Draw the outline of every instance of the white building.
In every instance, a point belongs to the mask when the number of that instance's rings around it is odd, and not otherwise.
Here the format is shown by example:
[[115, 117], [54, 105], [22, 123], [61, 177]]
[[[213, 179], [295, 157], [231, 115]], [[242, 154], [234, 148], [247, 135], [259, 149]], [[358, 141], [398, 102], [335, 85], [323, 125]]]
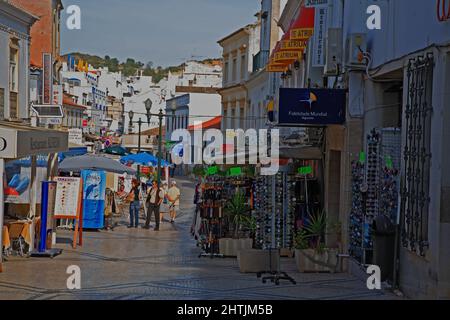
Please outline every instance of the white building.
[[223, 87], [220, 91], [222, 98], [222, 130], [244, 128], [250, 126], [248, 115], [249, 115], [248, 96], [244, 83], [249, 79], [253, 69], [253, 58], [260, 50], [260, 20], [254, 24], [250, 24], [238, 30], [218, 41], [219, 45], [223, 48]]

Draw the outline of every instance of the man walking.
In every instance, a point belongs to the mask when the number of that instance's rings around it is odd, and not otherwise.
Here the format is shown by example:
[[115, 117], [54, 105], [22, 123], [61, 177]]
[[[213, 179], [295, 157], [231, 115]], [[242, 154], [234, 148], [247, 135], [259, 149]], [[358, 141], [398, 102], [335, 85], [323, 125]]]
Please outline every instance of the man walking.
[[176, 181], [172, 181], [171, 186], [172, 187], [168, 189], [167, 193], [167, 197], [169, 204], [169, 213], [171, 221], [169, 222], [174, 223], [176, 218], [177, 212], [179, 209], [181, 192], [177, 185]]
[[153, 213], [155, 217], [155, 226], [154, 230], [159, 232], [160, 220], [160, 207], [162, 202], [164, 198], [164, 193], [162, 189], [158, 185], [157, 181], [153, 181], [152, 187], [148, 192], [146, 203], [147, 203], [148, 210], [146, 219], [146, 223], [144, 227], [146, 229], [150, 229], [150, 221]]

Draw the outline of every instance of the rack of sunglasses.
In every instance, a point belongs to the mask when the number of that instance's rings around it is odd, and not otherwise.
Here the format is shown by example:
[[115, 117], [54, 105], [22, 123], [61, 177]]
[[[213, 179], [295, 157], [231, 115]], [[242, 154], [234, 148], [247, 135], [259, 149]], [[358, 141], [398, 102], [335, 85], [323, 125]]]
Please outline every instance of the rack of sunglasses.
[[401, 131], [397, 128], [385, 128], [381, 129], [373, 129], [367, 137], [367, 157], [364, 161], [352, 162], [352, 206], [349, 229], [350, 237], [350, 243], [349, 247], [350, 255], [362, 264], [370, 264], [373, 249], [372, 224], [375, 218], [382, 214], [391, 218], [392, 222], [396, 223], [398, 212], [399, 177], [401, 158]]
[[223, 257], [219, 252], [219, 239], [223, 237], [224, 224], [224, 182], [217, 178], [211, 177], [205, 183], [202, 188], [202, 198], [199, 207], [201, 220], [201, 226], [199, 232], [199, 246], [202, 248], [203, 252], [199, 257]]
[[265, 176], [260, 176], [256, 178], [253, 184], [253, 193], [254, 205], [252, 214], [256, 221], [256, 230], [255, 239], [256, 247], [260, 249], [293, 248], [294, 232], [294, 216], [296, 208], [295, 183], [297, 178], [282, 172], [274, 176], [267, 177]]
[[256, 221], [255, 244], [257, 249], [267, 249], [271, 247], [272, 243], [271, 233], [272, 225], [272, 178], [268, 176], [258, 176], [253, 183], [253, 200], [254, 204], [252, 214]]
[[372, 246], [366, 230], [367, 230], [369, 226], [366, 221], [365, 210], [365, 197], [362, 192], [365, 181], [365, 165], [357, 160], [352, 163], [352, 209], [350, 214], [349, 235], [349, 254], [361, 263], [365, 263], [367, 251], [365, 250], [371, 250]]

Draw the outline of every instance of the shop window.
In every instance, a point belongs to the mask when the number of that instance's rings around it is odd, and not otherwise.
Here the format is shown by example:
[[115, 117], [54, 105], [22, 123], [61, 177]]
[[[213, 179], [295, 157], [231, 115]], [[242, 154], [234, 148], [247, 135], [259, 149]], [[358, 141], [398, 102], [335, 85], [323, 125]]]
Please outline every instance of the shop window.
[[246, 55], [242, 55], [241, 58], [241, 63], [240, 78], [243, 80], [245, 80], [246, 72]]
[[432, 99], [433, 55], [429, 55], [410, 60], [407, 69], [407, 100], [405, 106], [405, 116], [404, 139], [402, 185], [401, 197], [402, 201], [401, 213], [402, 235], [402, 242], [404, 247], [424, 257], [429, 246], [428, 239], [428, 226], [430, 197], [429, 192], [431, 149], [430, 142], [432, 107]]
[[234, 83], [237, 79], [236, 80], [237, 74], [237, 59], [235, 58], [233, 59], [232, 70], [232, 80]]

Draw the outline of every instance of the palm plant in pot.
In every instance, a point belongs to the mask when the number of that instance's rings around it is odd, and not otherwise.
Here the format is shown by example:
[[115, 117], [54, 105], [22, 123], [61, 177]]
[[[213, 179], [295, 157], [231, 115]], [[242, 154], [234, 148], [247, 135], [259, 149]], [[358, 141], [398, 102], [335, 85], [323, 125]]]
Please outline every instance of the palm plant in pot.
[[297, 231], [295, 238], [295, 254], [297, 266], [300, 272], [336, 272], [337, 258], [337, 249], [331, 248], [327, 248], [324, 243], [324, 238], [327, 232], [334, 232], [335, 228], [326, 218], [326, 213], [323, 211], [322, 213], [309, 216], [309, 223]]
[[223, 254], [227, 256], [237, 256], [238, 251], [242, 249], [251, 249], [253, 246], [253, 240], [246, 233], [243, 237], [244, 229], [250, 232], [252, 231], [253, 224], [249, 214], [250, 208], [247, 203], [244, 193], [238, 190], [228, 202], [225, 207], [225, 212], [228, 217], [231, 226], [230, 230], [232, 234], [232, 238], [224, 239], [222, 240], [222, 244], [225, 248], [223, 250]]

